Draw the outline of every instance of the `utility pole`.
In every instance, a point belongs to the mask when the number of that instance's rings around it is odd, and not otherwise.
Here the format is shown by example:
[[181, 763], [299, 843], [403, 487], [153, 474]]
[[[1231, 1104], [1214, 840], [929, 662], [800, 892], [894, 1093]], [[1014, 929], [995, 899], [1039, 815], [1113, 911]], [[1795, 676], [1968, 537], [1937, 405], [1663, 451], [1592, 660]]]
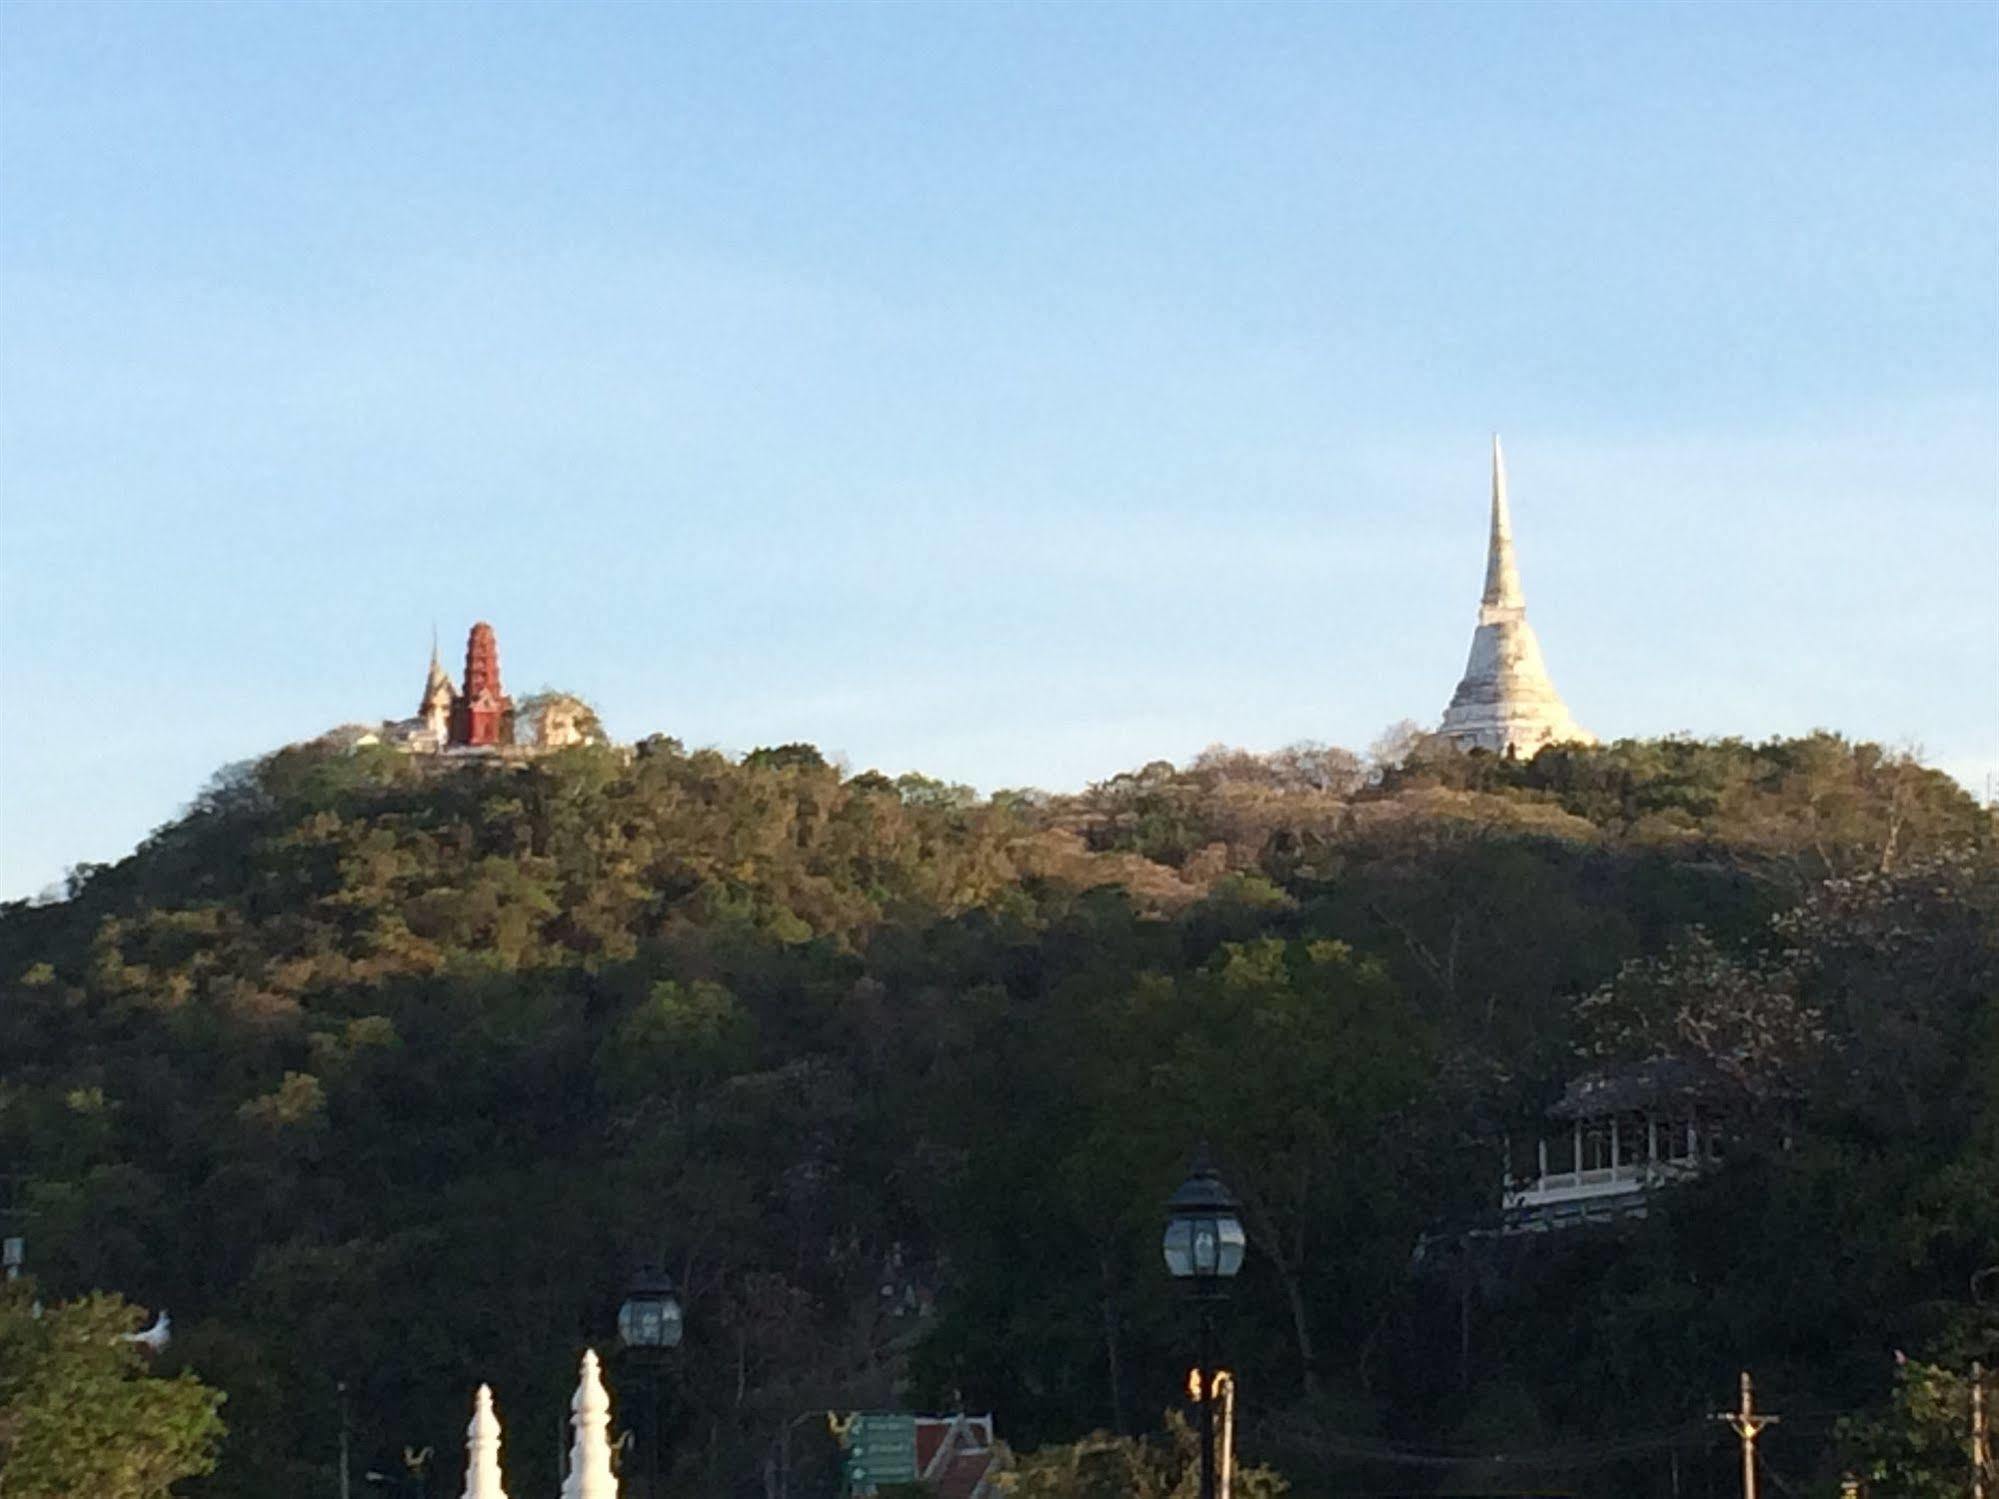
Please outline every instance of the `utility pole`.
[[1987, 1439], [1984, 1380], [1984, 1371], [1980, 1362], [1974, 1361], [1971, 1366], [1971, 1456], [1973, 1473], [1971, 1499], [1987, 1499], [1987, 1478], [1990, 1462]]
[[338, 1489], [339, 1499], [351, 1499], [350, 1482], [351, 1465], [350, 1456], [350, 1428], [348, 1386], [344, 1380], [335, 1382], [339, 1403], [339, 1478]]
[[1214, 1338], [1212, 1308], [1205, 1301], [1201, 1308], [1201, 1337], [1200, 1342], [1201, 1384], [1200, 1440], [1201, 1444], [1201, 1499], [1216, 1499], [1215, 1433], [1214, 1428]]
[[1740, 1375], [1738, 1410], [1715, 1413], [1712, 1418], [1727, 1423], [1740, 1439], [1742, 1455], [1742, 1499], [1756, 1499], [1755, 1443], [1762, 1430], [1781, 1419], [1777, 1416], [1757, 1413], [1754, 1409], [1751, 1375], [1744, 1370]]

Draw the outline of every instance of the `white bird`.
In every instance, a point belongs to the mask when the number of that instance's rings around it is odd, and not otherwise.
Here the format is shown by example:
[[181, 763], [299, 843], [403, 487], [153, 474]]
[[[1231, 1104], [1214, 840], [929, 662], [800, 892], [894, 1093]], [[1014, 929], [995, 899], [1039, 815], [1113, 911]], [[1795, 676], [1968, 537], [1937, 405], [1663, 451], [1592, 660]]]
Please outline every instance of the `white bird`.
[[120, 1340], [140, 1344], [150, 1353], [157, 1355], [167, 1346], [171, 1339], [170, 1320], [166, 1309], [160, 1309], [153, 1324], [142, 1332], [122, 1334]]

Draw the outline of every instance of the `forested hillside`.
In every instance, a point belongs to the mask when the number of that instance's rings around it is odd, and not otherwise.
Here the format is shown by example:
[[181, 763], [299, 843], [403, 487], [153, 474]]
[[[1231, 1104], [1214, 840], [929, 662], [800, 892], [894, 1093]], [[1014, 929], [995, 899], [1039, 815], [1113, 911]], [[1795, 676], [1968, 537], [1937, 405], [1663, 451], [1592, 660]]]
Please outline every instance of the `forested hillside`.
[[[66, 899], [0, 914], [0, 1157], [41, 1286], [64, 1298], [101, 1287], [174, 1314], [166, 1368], [190, 1367], [227, 1394], [221, 1467], [187, 1491], [242, 1499], [333, 1494], [341, 1382], [348, 1387], [358, 1467], [434, 1446], [431, 1492], [454, 1493], [469, 1391], [490, 1380], [507, 1421], [510, 1492], [553, 1494], [557, 1429], [582, 1345], [614, 1346], [614, 1309], [635, 1266], [660, 1261], [684, 1290], [688, 1338], [667, 1372], [675, 1492], [762, 1494], [779, 1429], [811, 1408], [989, 1409], [1018, 1450], [1105, 1430], [1156, 1431], [1185, 1374], [1191, 1321], [1158, 1262], [1159, 1207], [1203, 1139], [1246, 1204], [1251, 1254], [1223, 1326], [1241, 1381], [1245, 1448], [1310, 1494], [1487, 1481], [1454, 1452], [1537, 1452], [1570, 1492], [1666, 1495], [1675, 1458], [1692, 1495], [1733, 1460], [1708, 1422], [1746, 1366], [1785, 1421], [1768, 1443], [1772, 1465], [1801, 1486], [1915, 1440], [1890, 1407], [1895, 1351], [1954, 1367], [1998, 1354], [1999, 1224], [1999, 886], [1990, 817], [1947, 778], [1878, 749], [1825, 736], [1762, 745], [1669, 741], [1380, 763], [1321, 748], [1154, 764], [1069, 798], [841, 772], [804, 745], [728, 758], [661, 739], [493, 768], [297, 747], [228, 774], [128, 860], [77, 872]], [[1545, 1236], [1497, 1255], [1413, 1255], [1496, 1206], [1501, 1132], [1537, 1116], [1583, 1068], [1667, 1056], [1704, 1068], [1733, 1124], [1726, 1165], [1625, 1228]], [[803, 1434], [793, 1493], [827, 1492]]]

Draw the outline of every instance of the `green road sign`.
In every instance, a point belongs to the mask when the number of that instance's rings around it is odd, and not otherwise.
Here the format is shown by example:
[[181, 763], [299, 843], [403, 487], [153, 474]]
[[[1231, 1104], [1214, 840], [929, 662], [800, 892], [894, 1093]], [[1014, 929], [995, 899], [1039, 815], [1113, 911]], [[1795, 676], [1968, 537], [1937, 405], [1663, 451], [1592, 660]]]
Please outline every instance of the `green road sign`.
[[914, 1483], [918, 1478], [915, 1416], [887, 1413], [865, 1413], [855, 1416], [848, 1431], [845, 1470], [850, 1489], [857, 1493], [871, 1492], [885, 1484]]

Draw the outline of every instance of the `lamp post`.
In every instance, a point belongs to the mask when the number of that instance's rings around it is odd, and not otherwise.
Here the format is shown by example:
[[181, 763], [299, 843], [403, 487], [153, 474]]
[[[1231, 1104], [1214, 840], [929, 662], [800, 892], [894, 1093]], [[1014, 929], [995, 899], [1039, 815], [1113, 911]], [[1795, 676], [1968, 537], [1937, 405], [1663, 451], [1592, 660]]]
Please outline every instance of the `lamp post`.
[[1247, 1245], [1236, 1202], [1211, 1165], [1204, 1148], [1198, 1152], [1189, 1175], [1168, 1201], [1162, 1247], [1167, 1267], [1174, 1278], [1186, 1284], [1199, 1309], [1200, 1337], [1196, 1393], [1200, 1401], [1201, 1499], [1215, 1499], [1216, 1485], [1213, 1418], [1215, 1373], [1213, 1305], [1225, 1297], [1227, 1283], [1240, 1270]]
[[646, 1424], [643, 1465], [646, 1477], [643, 1499], [658, 1499], [661, 1432], [659, 1389], [659, 1364], [665, 1352], [680, 1345], [683, 1332], [683, 1310], [670, 1278], [655, 1267], [646, 1267], [636, 1275], [618, 1312], [617, 1324], [621, 1344], [633, 1356], [634, 1365], [644, 1371]]
[[351, 1499], [350, 1414], [347, 1382], [340, 1380], [335, 1383], [339, 1404], [339, 1433], [338, 1450], [339, 1456], [338, 1499]]

